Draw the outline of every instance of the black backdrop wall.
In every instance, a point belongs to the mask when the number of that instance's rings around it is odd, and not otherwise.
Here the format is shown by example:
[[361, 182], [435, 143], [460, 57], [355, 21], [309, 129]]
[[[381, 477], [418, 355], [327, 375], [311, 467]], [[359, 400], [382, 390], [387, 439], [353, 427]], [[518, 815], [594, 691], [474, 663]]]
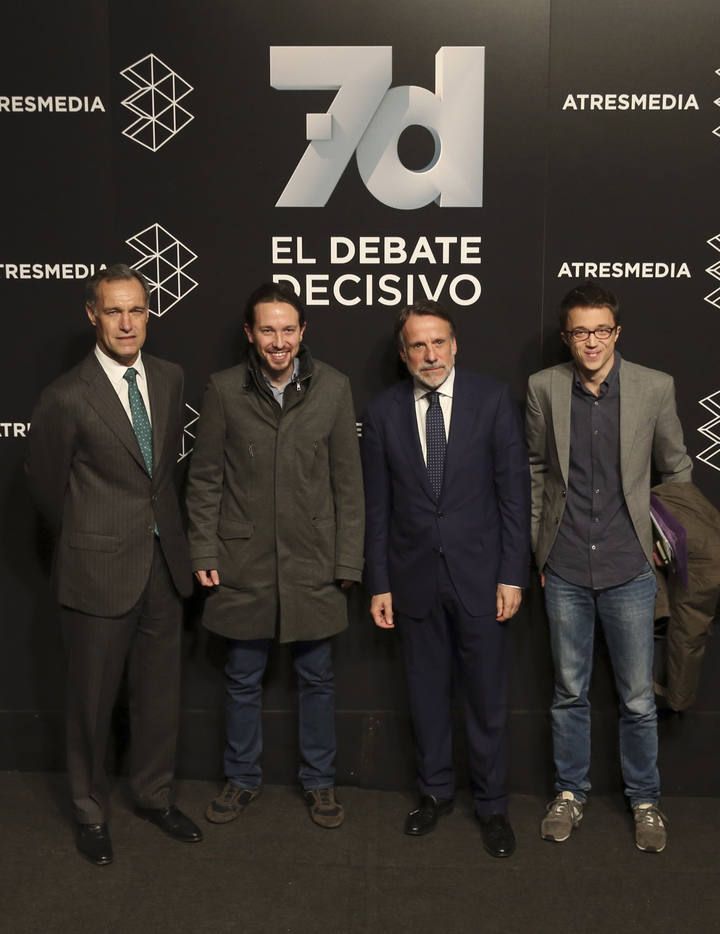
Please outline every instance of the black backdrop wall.
[[[404, 302], [430, 294], [456, 307], [461, 362], [509, 381], [521, 403], [528, 373], [561, 359], [554, 314], [559, 298], [578, 280], [595, 277], [619, 293], [625, 316], [622, 349], [629, 359], [673, 373], [697, 484], [720, 504], [720, 394], [716, 345], [720, 336], [720, 57], [714, 0], [515, 0], [415, 0], [244, 4], [238, 0], [76, 1], [66, 5], [29, 0], [4, 14], [0, 68], [3, 222], [0, 231], [0, 280], [6, 365], [0, 370], [0, 505], [3, 525], [0, 577], [3, 598], [0, 697], [0, 768], [62, 768], [63, 650], [47, 581], [48, 552], [23, 483], [22, 466], [30, 413], [41, 388], [89, 350], [93, 339], [82, 309], [82, 281], [91, 269], [121, 259], [140, 266], [156, 285], [149, 350], [184, 364], [187, 376], [187, 431], [179, 458], [185, 466], [207, 374], [234, 363], [241, 349], [241, 304], [253, 286], [275, 274], [296, 280], [309, 306], [308, 342], [316, 355], [351, 375], [359, 417], [368, 398], [398, 375], [390, 337], [393, 315]], [[392, 635], [372, 630], [366, 594], [351, 594], [352, 627], [336, 641], [340, 782], [391, 787], [410, 785], [413, 768], [401, 667]], [[512, 627], [515, 649], [512, 718], [514, 791], [540, 792], [550, 787], [550, 660], [540, 592], [533, 588]], [[220, 775], [222, 737], [222, 649], [197, 626], [199, 600], [188, 609], [180, 775], [199, 777]], [[663, 725], [661, 764], [667, 793], [719, 793], [720, 655], [711, 644], [697, 709], [683, 721]], [[295, 767], [293, 694], [288, 660], [279, 652], [267, 676], [265, 779], [291, 782]], [[602, 645], [594, 684], [595, 788], [618, 789], [615, 705]]]

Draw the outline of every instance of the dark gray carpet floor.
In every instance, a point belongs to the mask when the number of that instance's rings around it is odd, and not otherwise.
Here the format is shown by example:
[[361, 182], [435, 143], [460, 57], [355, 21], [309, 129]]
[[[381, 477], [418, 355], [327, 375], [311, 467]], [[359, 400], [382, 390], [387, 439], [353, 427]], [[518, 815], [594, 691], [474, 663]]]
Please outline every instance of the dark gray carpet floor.
[[270, 786], [240, 819], [226, 826], [207, 825], [201, 815], [216, 786], [207, 782], [181, 782], [178, 803], [204, 827], [205, 842], [195, 845], [178, 844], [133, 815], [121, 780], [115, 790], [112, 824], [115, 864], [101, 869], [84, 862], [75, 851], [62, 774], [0, 773], [0, 930], [5, 934], [72, 932], [76, 934], [154, 934], [158, 932], [239, 932], [243, 934], [504, 934], [594, 934], [601, 931], [628, 934], [713, 934], [720, 931], [720, 802], [710, 798], [668, 798], [663, 803], [669, 818], [670, 842], [663, 855], [640, 854], [633, 845], [631, 821], [620, 798], [595, 798], [587, 808], [583, 826], [563, 845], [542, 842], [537, 829], [544, 801], [530, 796], [513, 797], [511, 813], [518, 840], [517, 854], [509, 860], [494, 860], [484, 853], [466, 795], [430, 837], [412, 839], [401, 834], [403, 816], [414, 801], [410, 795], [345, 788], [339, 792], [348, 814], [344, 827], [330, 832], [311, 825], [301, 798], [292, 788]]

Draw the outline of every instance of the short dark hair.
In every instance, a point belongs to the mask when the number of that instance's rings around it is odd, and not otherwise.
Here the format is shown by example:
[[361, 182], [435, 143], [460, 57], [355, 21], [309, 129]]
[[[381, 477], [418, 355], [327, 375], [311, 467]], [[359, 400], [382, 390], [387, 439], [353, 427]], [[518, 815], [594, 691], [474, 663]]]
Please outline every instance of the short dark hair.
[[97, 301], [97, 289], [100, 283], [107, 281], [129, 280], [133, 279], [140, 283], [145, 295], [145, 304], [149, 304], [150, 287], [144, 275], [137, 270], [123, 263], [115, 263], [104, 269], [99, 270], [87, 279], [85, 283], [85, 303], [93, 309]]
[[251, 330], [255, 322], [255, 306], [260, 303], [273, 302], [290, 304], [298, 312], [300, 328], [305, 324], [305, 308], [300, 298], [289, 284], [282, 282], [278, 283], [266, 282], [261, 285], [252, 292], [246, 303], [244, 317], [245, 323]]
[[586, 308], [605, 307], [612, 313], [615, 325], [620, 324], [620, 306], [617, 298], [613, 293], [594, 282], [589, 281], [570, 290], [561, 301], [559, 315], [560, 330], [564, 332], [567, 327], [567, 320], [569, 312], [576, 307]]
[[445, 321], [450, 325], [451, 335], [454, 339], [456, 335], [456, 329], [454, 321], [449, 312], [436, 302], [429, 300], [422, 300], [403, 308], [398, 315], [395, 325], [394, 332], [395, 338], [399, 349], [403, 350], [404, 348], [402, 333], [404, 327], [409, 318], [414, 315], [421, 316], [432, 316], [437, 317]]

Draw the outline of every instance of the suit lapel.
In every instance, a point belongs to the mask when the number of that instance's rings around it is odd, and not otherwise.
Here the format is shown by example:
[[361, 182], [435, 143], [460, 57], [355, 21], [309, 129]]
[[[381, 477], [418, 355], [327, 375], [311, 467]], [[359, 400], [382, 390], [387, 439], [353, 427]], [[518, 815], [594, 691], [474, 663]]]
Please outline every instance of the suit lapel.
[[638, 378], [631, 364], [621, 361], [619, 375], [620, 397], [620, 455], [621, 475], [624, 479], [630, 476], [630, 460], [634, 443], [638, 429], [639, 414], [644, 408], [642, 398], [644, 390], [642, 380]]
[[466, 385], [463, 372], [456, 368], [453, 390], [452, 409], [446, 454], [442, 496], [446, 489], [455, 489], [455, 475], [457, 471], [465, 461], [464, 454], [464, 448], [467, 441], [471, 438], [473, 425], [476, 415], [476, 407], [475, 402], [466, 390]]
[[573, 371], [572, 363], [554, 370], [552, 374], [551, 391], [551, 408], [558, 461], [566, 488], [569, 480], [570, 438], [571, 422], [571, 406]]
[[170, 391], [167, 381], [161, 379], [154, 361], [151, 357], [143, 356], [143, 363], [148, 383], [148, 391], [150, 402], [153, 445], [153, 475], [157, 473], [163, 451], [165, 441], [170, 399]]
[[413, 384], [412, 380], [407, 380], [401, 384], [397, 404], [398, 409], [396, 421], [398, 428], [399, 439], [403, 450], [407, 452], [408, 459], [419, 483], [430, 499], [435, 501], [435, 497], [431, 487], [418, 432], [416, 411]]
[[86, 359], [81, 368], [80, 375], [85, 383], [85, 395], [88, 403], [102, 420], [114, 433], [141, 467], [146, 470], [140, 447], [129, 419], [118, 396], [95, 356], [94, 351]]

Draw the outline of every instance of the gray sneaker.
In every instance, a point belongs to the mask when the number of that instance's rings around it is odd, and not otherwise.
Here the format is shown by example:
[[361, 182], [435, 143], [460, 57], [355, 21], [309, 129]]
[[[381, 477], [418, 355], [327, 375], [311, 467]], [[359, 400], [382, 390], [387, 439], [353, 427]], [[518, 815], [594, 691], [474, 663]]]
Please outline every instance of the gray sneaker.
[[241, 813], [253, 800], [259, 796], [261, 790], [259, 787], [253, 788], [242, 788], [228, 781], [221, 792], [208, 806], [205, 813], [206, 819], [213, 823], [225, 823], [236, 819]]
[[655, 803], [641, 803], [633, 807], [633, 813], [635, 825], [635, 843], [638, 849], [645, 852], [661, 853], [665, 848], [667, 841], [667, 833], [665, 825], [666, 818], [660, 811]]
[[308, 789], [303, 789], [303, 795], [308, 806], [311, 819], [317, 825], [327, 829], [340, 827], [344, 820], [344, 809], [335, 796], [335, 790], [332, 786], [328, 788]]
[[552, 801], [547, 806], [547, 813], [541, 824], [541, 835], [544, 839], [556, 842], [564, 842], [569, 838], [574, 828], [578, 827], [583, 817], [583, 802], [579, 801], [570, 791], [563, 791]]

